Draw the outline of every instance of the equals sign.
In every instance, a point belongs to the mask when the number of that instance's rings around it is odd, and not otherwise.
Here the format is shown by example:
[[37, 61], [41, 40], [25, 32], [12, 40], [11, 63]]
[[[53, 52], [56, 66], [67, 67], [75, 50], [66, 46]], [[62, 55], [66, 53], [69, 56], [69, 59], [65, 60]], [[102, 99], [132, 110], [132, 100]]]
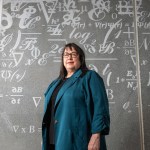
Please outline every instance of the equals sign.
[[3, 97], [3, 94], [0, 94], [0, 97]]
[[41, 132], [42, 130], [42, 128], [38, 128], [38, 132]]

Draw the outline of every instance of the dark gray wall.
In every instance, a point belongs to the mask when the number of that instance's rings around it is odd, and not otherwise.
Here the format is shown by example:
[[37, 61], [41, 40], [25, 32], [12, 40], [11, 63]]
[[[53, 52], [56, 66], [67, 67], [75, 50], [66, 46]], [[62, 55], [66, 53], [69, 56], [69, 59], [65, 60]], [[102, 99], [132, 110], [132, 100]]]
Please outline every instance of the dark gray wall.
[[[84, 49], [86, 56], [86, 61], [89, 68], [98, 72], [104, 80], [106, 87], [110, 105], [111, 123], [111, 129], [110, 134], [107, 138], [108, 150], [144, 150], [141, 145], [145, 139], [145, 150], [149, 150], [150, 130], [150, 121], [149, 117], [150, 105], [149, 101], [150, 83], [150, 66], [149, 62], [150, 50], [150, 12], [149, 8], [150, 4], [150, 0], [137, 0], [135, 10], [134, 1], [126, 0], [70, 0], [48, 0], [44, 1], [40, 0], [3, 0], [2, 19], [0, 31], [0, 150], [41, 150], [41, 125], [43, 113], [44, 96], [43, 94], [50, 82], [57, 77], [59, 72], [61, 51], [64, 45], [69, 42], [74, 42]], [[138, 31], [135, 32], [135, 22], [137, 19]], [[133, 16], [136, 9], [138, 16]], [[136, 43], [138, 46], [136, 49]]]

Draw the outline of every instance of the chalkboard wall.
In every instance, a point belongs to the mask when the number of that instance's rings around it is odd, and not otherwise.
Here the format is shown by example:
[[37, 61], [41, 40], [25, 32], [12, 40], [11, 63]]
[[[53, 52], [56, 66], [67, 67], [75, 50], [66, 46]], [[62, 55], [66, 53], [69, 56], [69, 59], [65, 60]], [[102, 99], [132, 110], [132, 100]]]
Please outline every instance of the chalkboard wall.
[[106, 137], [107, 141], [108, 150], [150, 150], [150, 100], [149, 96], [150, 92], [150, 11], [150, 0], [58, 0], [0, 0], [0, 18], [1, 22], [0, 29], [0, 150], [41, 150], [41, 125], [43, 113], [44, 96], [44, 92], [51, 81], [55, 79], [58, 75], [60, 67], [60, 58], [63, 46], [69, 42], [74, 42], [80, 46], [85, 51], [87, 65], [89, 69], [94, 70], [99, 73], [104, 80], [109, 100], [110, 113], [111, 117], [111, 126], [110, 135]]

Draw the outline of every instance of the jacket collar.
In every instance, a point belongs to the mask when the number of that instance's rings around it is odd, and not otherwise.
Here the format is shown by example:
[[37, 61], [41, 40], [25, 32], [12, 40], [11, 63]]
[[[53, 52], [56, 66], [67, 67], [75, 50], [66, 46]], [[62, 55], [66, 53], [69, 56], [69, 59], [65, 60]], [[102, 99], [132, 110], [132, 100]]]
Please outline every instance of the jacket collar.
[[82, 71], [83, 70], [79, 69], [66, 81], [68, 82], [65, 82], [63, 86], [60, 90], [56, 98], [55, 103], [55, 109], [58, 103], [61, 99], [61, 98], [67, 89], [76, 82], [77, 79], [81, 76], [82, 72]]

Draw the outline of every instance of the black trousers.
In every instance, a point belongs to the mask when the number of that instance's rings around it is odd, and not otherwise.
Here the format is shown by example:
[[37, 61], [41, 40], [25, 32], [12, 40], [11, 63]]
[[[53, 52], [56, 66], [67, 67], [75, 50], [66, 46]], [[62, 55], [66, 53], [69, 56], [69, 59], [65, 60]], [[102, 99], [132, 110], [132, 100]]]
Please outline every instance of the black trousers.
[[49, 150], [55, 150], [55, 145], [54, 144], [50, 144], [49, 146]]

